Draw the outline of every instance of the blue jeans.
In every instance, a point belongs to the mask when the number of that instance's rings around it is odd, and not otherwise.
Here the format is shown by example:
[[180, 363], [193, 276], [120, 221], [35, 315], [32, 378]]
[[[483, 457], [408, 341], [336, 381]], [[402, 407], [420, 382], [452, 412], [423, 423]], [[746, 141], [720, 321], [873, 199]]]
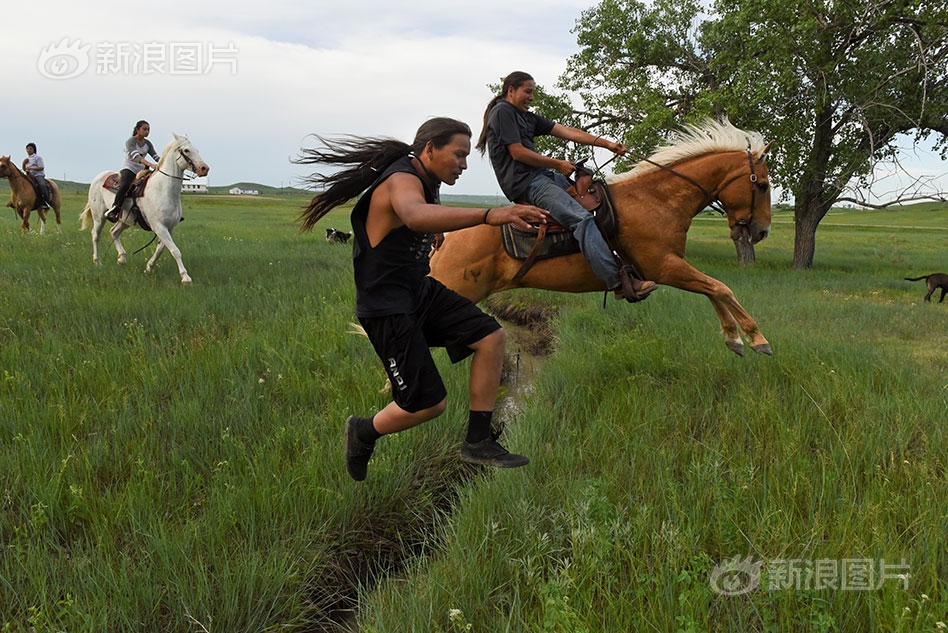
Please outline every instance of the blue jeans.
[[571, 185], [566, 178], [558, 173], [544, 170], [535, 177], [529, 186], [527, 194], [528, 202], [549, 212], [557, 222], [570, 230], [579, 243], [581, 251], [597, 277], [604, 282], [609, 290], [615, 289], [620, 285], [619, 274], [619, 265], [596, 224], [594, 216], [571, 197], [565, 190]]
[[42, 203], [49, 205], [49, 196], [47, 184], [45, 176], [38, 176], [31, 174], [38, 187], [42, 201]]

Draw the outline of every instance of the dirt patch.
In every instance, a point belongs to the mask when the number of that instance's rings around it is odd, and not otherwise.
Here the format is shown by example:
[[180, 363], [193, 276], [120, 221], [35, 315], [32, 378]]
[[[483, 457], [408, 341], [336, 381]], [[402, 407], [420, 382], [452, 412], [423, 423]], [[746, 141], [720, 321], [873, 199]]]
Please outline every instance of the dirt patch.
[[528, 304], [513, 297], [501, 295], [494, 295], [485, 300], [485, 307], [499, 319], [506, 322], [506, 327], [516, 345], [529, 355], [540, 357], [549, 355], [555, 347], [551, 323], [558, 313], [558, 307], [550, 304], [536, 303]]

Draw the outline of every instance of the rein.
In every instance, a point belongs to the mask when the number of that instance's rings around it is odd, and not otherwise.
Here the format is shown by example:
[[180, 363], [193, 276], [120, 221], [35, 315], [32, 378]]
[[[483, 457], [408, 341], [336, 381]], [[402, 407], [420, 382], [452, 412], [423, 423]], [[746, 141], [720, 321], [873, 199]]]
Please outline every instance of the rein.
[[[193, 162], [179, 147], [176, 151], [178, 152], [181, 157], [183, 157], [188, 164], [192, 171], [196, 172], [195, 167]], [[167, 173], [163, 171], [160, 167], [156, 167], [156, 171], [170, 178], [176, 179], [184, 181], [186, 179], [184, 175], [180, 176], [176, 176]], [[188, 178], [189, 181], [192, 178]]]
[[[673, 169], [634, 152], [628, 151], [634, 158], [654, 166], [682, 179], [694, 186], [704, 194], [704, 199], [699, 207], [698, 211], [705, 207], [710, 207], [721, 215], [726, 217], [728, 214], [717, 194], [709, 191], [703, 186], [692, 178]], [[752, 152], [746, 149], [750, 171], [751, 191], [751, 215], [756, 205], [756, 195], [759, 187]], [[742, 175], [742, 174], [733, 177], [717, 188], [717, 192], [721, 192]], [[600, 167], [597, 163], [596, 172], [600, 170], [618, 157], [615, 155]], [[744, 225], [748, 223], [750, 219], [745, 220], [734, 220], [738, 224]]]

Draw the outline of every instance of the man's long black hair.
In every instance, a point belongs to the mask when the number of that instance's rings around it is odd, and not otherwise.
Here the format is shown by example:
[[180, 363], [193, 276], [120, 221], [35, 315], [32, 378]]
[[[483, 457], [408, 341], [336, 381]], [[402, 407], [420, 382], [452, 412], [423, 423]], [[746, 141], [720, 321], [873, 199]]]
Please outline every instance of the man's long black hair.
[[329, 139], [316, 135], [322, 146], [303, 150], [295, 163], [349, 166], [346, 168], [328, 175], [316, 173], [306, 178], [305, 183], [324, 189], [314, 197], [298, 218], [301, 233], [310, 231], [319, 219], [334, 208], [343, 204], [356, 197], [376, 181], [380, 174], [397, 160], [408, 155], [418, 155], [430, 141], [437, 150], [450, 143], [456, 134], [472, 135], [469, 126], [461, 121], [444, 117], [437, 117], [428, 120], [420, 126], [411, 145], [394, 139], [347, 136], [336, 139]]

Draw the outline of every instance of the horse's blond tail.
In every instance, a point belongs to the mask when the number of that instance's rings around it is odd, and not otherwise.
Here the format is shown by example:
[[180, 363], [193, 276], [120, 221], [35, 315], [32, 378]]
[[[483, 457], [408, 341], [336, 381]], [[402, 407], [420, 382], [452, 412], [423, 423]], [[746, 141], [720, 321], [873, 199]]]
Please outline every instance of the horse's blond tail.
[[92, 214], [91, 203], [87, 202], [84, 209], [80, 215], [81, 225], [81, 230], [86, 230], [89, 224], [92, 220]]

